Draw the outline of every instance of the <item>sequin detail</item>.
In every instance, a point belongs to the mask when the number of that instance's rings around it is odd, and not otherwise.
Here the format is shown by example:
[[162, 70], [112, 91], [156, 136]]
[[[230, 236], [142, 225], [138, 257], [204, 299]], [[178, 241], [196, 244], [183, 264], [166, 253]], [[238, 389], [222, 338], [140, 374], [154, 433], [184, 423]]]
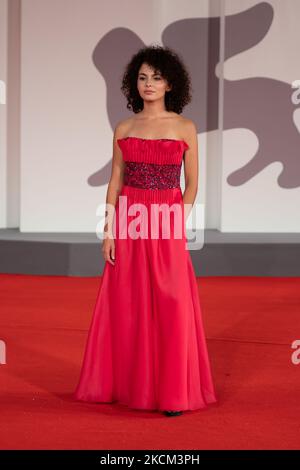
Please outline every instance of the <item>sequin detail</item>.
[[131, 161], [125, 161], [124, 182], [125, 185], [145, 189], [163, 189], [180, 188], [180, 182], [181, 164], [159, 164]]

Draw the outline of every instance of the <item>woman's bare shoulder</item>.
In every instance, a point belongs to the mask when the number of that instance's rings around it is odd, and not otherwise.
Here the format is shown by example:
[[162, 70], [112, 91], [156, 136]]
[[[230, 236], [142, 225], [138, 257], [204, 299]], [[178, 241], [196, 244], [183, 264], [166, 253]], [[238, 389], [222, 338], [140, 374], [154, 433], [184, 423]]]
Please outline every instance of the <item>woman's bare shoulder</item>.
[[181, 124], [182, 130], [185, 135], [189, 136], [197, 134], [197, 127], [194, 121], [193, 120], [188, 118], [182, 117], [182, 121]]
[[196, 126], [195, 122], [191, 119], [187, 118], [183, 116], [180, 116], [181, 120], [181, 125], [182, 123], [185, 127], [189, 128], [193, 128], [192, 127], [196, 128]]
[[132, 124], [134, 118], [132, 117], [130, 117], [119, 121], [118, 122], [115, 127], [115, 131], [114, 131], [116, 139], [117, 138], [121, 138], [126, 137], [126, 132], [127, 134], [128, 130]]

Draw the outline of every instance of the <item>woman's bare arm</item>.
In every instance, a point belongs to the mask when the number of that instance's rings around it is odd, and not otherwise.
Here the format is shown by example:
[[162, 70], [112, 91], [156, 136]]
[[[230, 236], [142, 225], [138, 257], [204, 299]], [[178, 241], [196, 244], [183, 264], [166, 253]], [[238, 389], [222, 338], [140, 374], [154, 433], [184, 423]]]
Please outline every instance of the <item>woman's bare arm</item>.
[[[106, 199], [106, 205], [110, 205], [115, 208], [118, 197], [123, 185], [124, 169], [124, 162], [120, 148], [116, 140], [121, 137], [122, 133], [122, 124], [118, 124], [115, 129], [113, 139], [113, 149], [112, 166], [110, 179], [107, 190]], [[110, 218], [104, 226], [105, 238], [112, 236], [112, 225], [113, 219]]]
[[185, 221], [186, 221], [192, 209], [198, 190], [198, 143], [197, 130], [196, 126], [192, 120], [187, 120], [184, 127], [185, 127], [184, 134], [185, 135], [184, 139], [190, 147], [185, 151], [184, 164], [185, 188], [183, 195], [183, 199], [185, 211]]

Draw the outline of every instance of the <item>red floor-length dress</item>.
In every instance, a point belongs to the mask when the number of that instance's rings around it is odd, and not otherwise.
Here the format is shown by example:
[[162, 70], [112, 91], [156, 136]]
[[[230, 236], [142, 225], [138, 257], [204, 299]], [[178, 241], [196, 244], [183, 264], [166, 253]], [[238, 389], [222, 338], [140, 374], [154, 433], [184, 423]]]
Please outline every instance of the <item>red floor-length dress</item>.
[[[99, 289], [87, 340], [80, 378], [74, 396], [76, 400], [91, 402], [118, 402], [135, 409], [162, 410], [192, 410], [204, 408], [208, 405], [217, 401], [212, 378], [203, 325], [197, 283], [190, 255], [186, 247], [187, 242], [183, 212], [181, 216], [183, 233], [181, 237], [175, 236], [175, 220], [170, 210], [170, 236], [162, 236], [162, 214], [158, 219], [150, 216], [152, 203], [180, 206], [183, 211], [183, 201], [179, 180], [184, 151], [189, 147], [184, 140], [168, 139], [144, 139], [136, 137], [126, 137], [118, 140], [125, 163], [124, 183], [120, 194], [126, 202], [125, 211], [118, 198], [115, 215], [115, 266], [106, 261], [101, 285]], [[129, 236], [143, 226], [144, 232], [148, 222], [148, 236]], [[145, 210], [129, 212], [132, 203], [142, 205]], [[130, 232], [130, 223], [134, 224], [140, 214], [140, 226]], [[151, 222], [157, 230], [156, 238], [150, 235]], [[128, 231], [124, 235], [124, 226]], [[120, 237], [121, 226], [123, 233]]]

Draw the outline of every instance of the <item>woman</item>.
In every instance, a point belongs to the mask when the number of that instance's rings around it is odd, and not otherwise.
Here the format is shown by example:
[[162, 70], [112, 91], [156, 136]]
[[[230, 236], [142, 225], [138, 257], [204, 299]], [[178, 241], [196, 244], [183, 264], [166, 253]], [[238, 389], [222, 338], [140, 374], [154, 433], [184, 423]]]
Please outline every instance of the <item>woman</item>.
[[[178, 416], [185, 410], [201, 409], [216, 401], [203, 327], [196, 279], [186, 241], [185, 223], [197, 194], [198, 180], [198, 160], [197, 131], [194, 122], [179, 115], [190, 100], [191, 81], [181, 59], [173, 50], [159, 46], [149, 46], [141, 49], [133, 56], [124, 73], [121, 89], [127, 99], [127, 106], [135, 115], [119, 123], [114, 130], [112, 171], [106, 199], [108, 217], [104, 229], [103, 254], [105, 261], [102, 283], [99, 289], [89, 333], [79, 382], [75, 392], [75, 399], [90, 402], [118, 402], [135, 409], [162, 410], [166, 416]], [[183, 195], [179, 183], [182, 161], [184, 161], [185, 190]], [[158, 206], [165, 211], [157, 211]]]

